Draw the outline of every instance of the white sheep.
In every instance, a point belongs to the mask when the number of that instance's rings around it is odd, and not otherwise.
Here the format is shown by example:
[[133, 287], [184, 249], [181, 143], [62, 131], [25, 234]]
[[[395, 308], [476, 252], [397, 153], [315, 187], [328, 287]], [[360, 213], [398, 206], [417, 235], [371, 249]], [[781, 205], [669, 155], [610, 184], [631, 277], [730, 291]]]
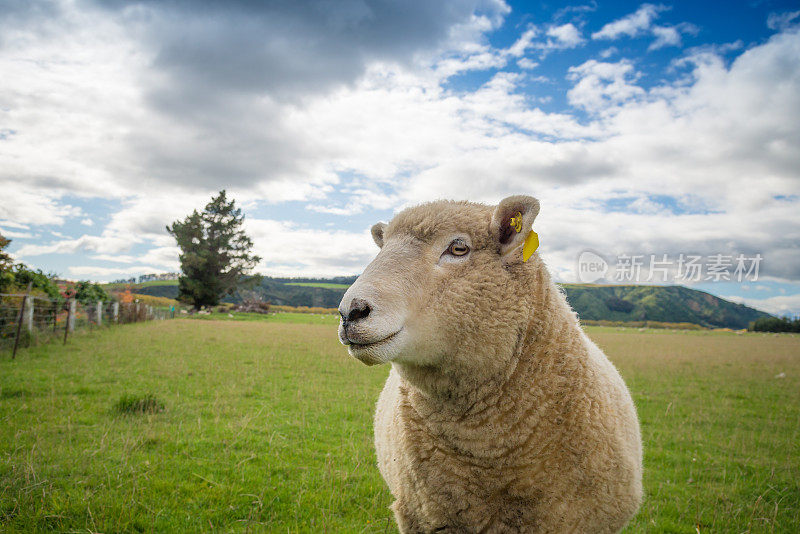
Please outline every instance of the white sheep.
[[524, 263], [520, 249], [540, 208], [536, 198], [513, 195], [495, 207], [465, 202], [439, 201], [404, 210], [387, 225], [378, 223], [371, 232], [381, 251], [342, 298], [339, 337], [352, 355], [368, 365], [390, 362], [392, 368], [379, 399], [374, 424], [378, 467], [396, 501], [392, 506], [401, 533], [442, 532], [618, 532], [636, 512], [642, 497], [642, 456], [640, 432], [634, 405], [622, 378], [600, 349], [588, 338], [537, 254]]

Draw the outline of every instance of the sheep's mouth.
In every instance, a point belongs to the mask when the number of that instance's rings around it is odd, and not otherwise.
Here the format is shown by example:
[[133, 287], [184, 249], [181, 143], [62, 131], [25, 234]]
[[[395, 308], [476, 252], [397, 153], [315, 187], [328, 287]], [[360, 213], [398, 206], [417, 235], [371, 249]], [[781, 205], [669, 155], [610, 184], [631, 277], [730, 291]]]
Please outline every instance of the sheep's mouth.
[[403, 328], [379, 340], [367, 343], [359, 343], [348, 339], [350, 347], [355, 348], [361, 350], [381, 345], [381, 344], [386, 343], [395, 337]]

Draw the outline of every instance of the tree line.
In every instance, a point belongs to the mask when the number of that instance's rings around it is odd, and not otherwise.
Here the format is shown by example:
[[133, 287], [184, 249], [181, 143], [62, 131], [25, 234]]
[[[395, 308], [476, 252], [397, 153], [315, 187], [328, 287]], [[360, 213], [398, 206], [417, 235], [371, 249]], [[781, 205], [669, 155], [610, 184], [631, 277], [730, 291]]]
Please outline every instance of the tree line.
[[800, 333], [800, 316], [793, 319], [789, 317], [767, 317], [765, 318], [760, 318], [750, 324], [749, 330], [759, 332], [797, 333]]

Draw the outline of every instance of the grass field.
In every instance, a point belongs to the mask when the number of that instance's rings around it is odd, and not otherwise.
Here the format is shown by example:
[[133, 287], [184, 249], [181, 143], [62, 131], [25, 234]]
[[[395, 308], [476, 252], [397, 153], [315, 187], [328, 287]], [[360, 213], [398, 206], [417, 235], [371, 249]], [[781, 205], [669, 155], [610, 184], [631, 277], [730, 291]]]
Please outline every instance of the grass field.
[[[55, 344], [23, 350], [14, 362], [0, 354], [0, 531], [138, 532], [143, 531], [396, 532], [388, 507], [391, 499], [374, 464], [371, 415], [388, 367], [368, 368], [348, 358], [336, 338], [336, 317], [280, 313], [261, 320], [180, 320], [130, 325], [73, 337], [66, 347]], [[645, 441], [646, 501], [626, 532], [798, 532], [800, 521], [800, 337], [776, 335], [625, 330], [599, 327], [586, 329], [620, 368], [637, 402]]]

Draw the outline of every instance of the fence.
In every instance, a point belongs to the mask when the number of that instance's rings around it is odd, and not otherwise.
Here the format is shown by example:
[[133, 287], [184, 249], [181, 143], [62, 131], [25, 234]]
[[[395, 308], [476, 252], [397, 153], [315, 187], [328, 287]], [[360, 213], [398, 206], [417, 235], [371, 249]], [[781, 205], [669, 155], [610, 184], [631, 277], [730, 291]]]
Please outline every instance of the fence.
[[107, 302], [82, 303], [74, 299], [56, 300], [31, 295], [9, 294], [0, 294], [0, 351], [11, 350], [13, 359], [19, 347], [63, 338], [64, 344], [75, 329], [88, 330], [120, 324], [175, 318], [175, 308], [156, 308], [136, 301], [131, 303]]

